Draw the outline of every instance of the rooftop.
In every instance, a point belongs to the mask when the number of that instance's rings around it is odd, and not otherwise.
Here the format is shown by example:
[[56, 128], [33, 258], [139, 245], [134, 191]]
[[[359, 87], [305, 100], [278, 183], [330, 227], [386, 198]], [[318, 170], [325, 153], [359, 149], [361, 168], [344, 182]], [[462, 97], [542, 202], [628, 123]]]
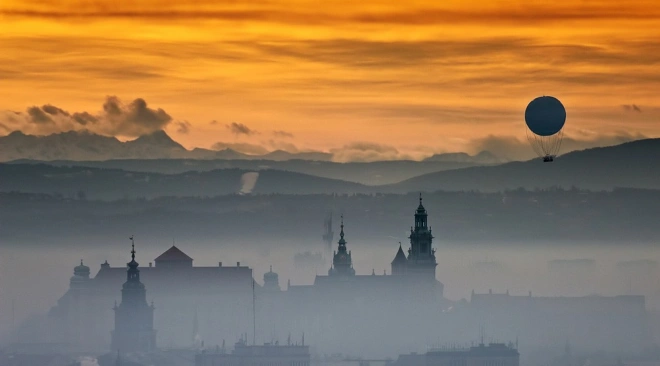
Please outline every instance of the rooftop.
[[161, 261], [191, 261], [194, 259], [188, 256], [174, 245], [154, 260], [157, 262]]

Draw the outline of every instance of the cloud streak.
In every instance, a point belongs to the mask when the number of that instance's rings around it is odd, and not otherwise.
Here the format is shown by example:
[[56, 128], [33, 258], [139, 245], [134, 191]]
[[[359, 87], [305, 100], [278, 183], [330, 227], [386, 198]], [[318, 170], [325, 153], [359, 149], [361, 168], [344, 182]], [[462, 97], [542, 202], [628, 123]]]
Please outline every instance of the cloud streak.
[[443, 6], [430, 2], [426, 4], [415, 4], [387, 10], [373, 10], [377, 2], [367, 1], [361, 4], [340, 2], [321, 7], [314, 1], [298, 1], [295, 6], [286, 7], [284, 2], [250, 1], [238, 6], [202, 1], [194, 5], [173, 1], [161, 4], [151, 1], [142, 1], [138, 3], [118, 3], [107, 0], [90, 2], [64, 0], [60, 5], [42, 1], [39, 7], [27, 2], [20, 2], [16, 6], [0, 6], [0, 14], [7, 16], [55, 19], [85, 18], [90, 19], [122, 18], [156, 20], [195, 20], [244, 21], [291, 24], [337, 24], [341, 23], [407, 25], [426, 25], [487, 22], [498, 24], [509, 24], [513, 22], [525, 24], [552, 22], [590, 20], [643, 19], [656, 19], [660, 13], [650, 3], [642, 0], [628, 2], [624, 5], [614, 1], [605, 1], [575, 4], [567, 3], [550, 4], [542, 3], [523, 3], [497, 1], [470, 7], [450, 2]]
[[631, 105], [622, 105], [623, 109], [626, 111], [630, 112], [634, 112], [641, 113], [642, 111], [640, 107], [638, 105], [634, 104], [629, 104]]
[[334, 148], [329, 151], [333, 154], [332, 160], [336, 162], [347, 162], [351, 161], [358, 162], [365, 162], [393, 160], [413, 159], [409, 156], [401, 153], [393, 146], [369, 142], [354, 142], [338, 148]]

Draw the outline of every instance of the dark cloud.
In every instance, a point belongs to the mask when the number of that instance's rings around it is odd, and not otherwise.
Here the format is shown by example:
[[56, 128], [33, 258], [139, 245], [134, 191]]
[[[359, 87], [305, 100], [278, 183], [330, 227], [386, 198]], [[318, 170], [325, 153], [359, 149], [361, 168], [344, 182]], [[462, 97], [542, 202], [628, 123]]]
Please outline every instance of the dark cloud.
[[208, 123], [211, 125], [217, 125], [218, 123], [218, 121], [217, 120], [213, 120]]
[[121, 115], [122, 111], [121, 107], [121, 103], [119, 99], [115, 96], [108, 96], [106, 99], [105, 103], [103, 105], [103, 109], [106, 114], [111, 116], [116, 115]]
[[241, 123], [232, 122], [231, 124], [226, 125], [226, 126], [231, 132], [232, 133], [238, 136], [241, 135], [247, 135], [247, 136], [251, 135], [256, 134], [256, 131]]
[[187, 121], [179, 121], [175, 123], [177, 133], [182, 134], [188, 134], [190, 130], [191, 126], [191, 124]]
[[72, 119], [83, 126], [88, 124], [89, 123], [96, 123], [98, 120], [98, 118], [94, 116], [87, 112], [77, 112], [72, 114]]
[[[491, 135], [486, 137], [473, 140], [468, 147], [468, 152], [473, 153], [477, 153], [483, 151], [488, 151], [500, 158], [507, 160], [528, 160], [536, 157], [534, 152], [528, 141], [518, 139], [512, 136], [499, 136]], [[573, 151], [597, 147], [612, 146], [631, 141], [647, 138], [644, 134], [632, 134], [625, 132], [620, 132], [608, 135], [591, 133], [587, 131], [577, 131], [574, 136], [564, 136], [561, 146], [560, 155]]]
[[172, 120], [171, 116], [162, 109], [155, 109], [149, 108], [145, 100], [141, 98], [137, 98], [127, 105], [125, 107], [116, 96], [112, 96], [107, 98], [104, 104], [105, 119], [110, 122], [110, 133], [116, 135], [136, 136], [164, 129]]
[[51, 115], [60, 115], [69, 116], [69, 114], [67, 111], [52, 105], [48, 104], [41, 107], [41, 109], [46, 113], [47, 113]]
[[218, 150], [231, 149], [242, 153], [254, 155], [260, 155], [267, 154], [269, 151], [264, 147], [260, 145], [248, 143], [238, 143], [220, 142], [216, 143], [212, 145], [212, 150]]
[[625, 111], [632, 112], [636, 112], [641, 113], [642, 111], [640, 107], [638, 105], [634, 104], [629, 104], [631, 105], [622, 105], [622, 106]]
[[45, 112], [39, 107], [34, 106], [27, 109], [27, 113], [29, 117], [29, 121], [36, 124], [47, 124], [54, 123], [53, 119]]
[[346, 162], [351, 161], [362, 162], [409, 159], [411, 157], [401, 153], [393, 146], [367, 142], [355, 142], [353, 143], [347, 144], [339, 148], [335, 148], [330, 150], [333, 156], [331, 160], [338, 162]]
[[285, 138], [292, 138], [295, 136], [291, 133], [286, 131], [280, 130], [275, 130], [277, 131], [273, 131], [273, 135], [278, 137]]
[[[137, 98], [125, 106], [117, 96], [108, 96], [103, 105], [103, 110], [97, 114], [93, 114], [86, 111], [70, 113], [59, 107], [49, 104], [40, 107], [34, 106], [27, 109], [25, 113], [18, 113], [9, 111], [4, 113], [5, 122], [7, 122], [12, 130], [19, 130], [33, 134], [47, 134], [66, 131], [86, 129], [92, 132], [106, 135], [134, 137], [164, 129], [172, 121], [172, 117], [162, 109], [150, 108], [144, 99]], [[181, 121], [177, 127], [181, 130], [182, 124], [189, 129], [190, 125]]]

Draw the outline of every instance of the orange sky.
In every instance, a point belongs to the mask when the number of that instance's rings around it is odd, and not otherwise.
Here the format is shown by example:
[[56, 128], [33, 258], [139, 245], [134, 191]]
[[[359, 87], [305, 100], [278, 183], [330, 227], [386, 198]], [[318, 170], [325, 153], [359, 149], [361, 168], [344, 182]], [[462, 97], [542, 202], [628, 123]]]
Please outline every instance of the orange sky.
[[[3, 0], [0, 4], [0, 111], [0, 135], [17, 128], [33, 134], [84, 128], [75, 123], [38, 124], [26, 117], [26, 108], [50, 104], [68, 111], [100, 115], [107, 96], [116, 96], [127, 105], [142, 97], [152, 109], [162, 108], [172, 119], [165, 127], [172, 137], [188, 147], [234, 146], [241, 143], [244, 150], [273, 149], [339, 151], [343, 149], [384, 157], [420, 157], [434, 152], [466, 150], [471, 152], [524, 139], [523, 109], [532, 98], [544, 94], [557, 96], [567, 108], [566, 134], [576, 141], [575, 146], [604, 144], [639, 136], [660, 136], [660, 101], [660, 6], [654, 1], [453, 1], [317, 1], [251, 0], [247, 1], [107, 0]], [[242, 132], [229, 128], [232, 121], [248, 128]], [[85, 127], [103, 132], [102, 121]]]

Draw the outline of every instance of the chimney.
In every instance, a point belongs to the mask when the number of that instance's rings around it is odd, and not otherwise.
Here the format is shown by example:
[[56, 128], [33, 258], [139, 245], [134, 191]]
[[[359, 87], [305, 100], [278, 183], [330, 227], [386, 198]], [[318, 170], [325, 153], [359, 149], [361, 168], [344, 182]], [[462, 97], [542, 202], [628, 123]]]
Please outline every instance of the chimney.
[[222, 267], [222, 262], [219, 262], [219, 267]]
[[240, 262], [237, 262], [237, 267], [240, 267]]
[[152, 262], [149, 262], [149, 268], [153, 267], [152, 266]]

